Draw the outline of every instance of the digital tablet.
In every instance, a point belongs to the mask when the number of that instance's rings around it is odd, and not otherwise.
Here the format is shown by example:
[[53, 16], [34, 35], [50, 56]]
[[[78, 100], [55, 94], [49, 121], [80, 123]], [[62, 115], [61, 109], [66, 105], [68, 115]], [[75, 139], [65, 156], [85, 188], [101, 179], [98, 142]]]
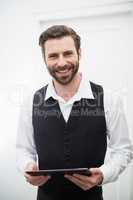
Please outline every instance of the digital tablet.
[[70, 168], [72, 169], [68, 168], [70, 169], [56, 169], [44, 170], [30, 171], [26, 171], [27, 174], [34, 176], [50, 175], [54, 175], [61, 174], [61, 175], [68, 174], [72, 175], [72, 174], [76, 173], [78, 174], [90, 176], [91, 174], [91, 173], [88, 168]]

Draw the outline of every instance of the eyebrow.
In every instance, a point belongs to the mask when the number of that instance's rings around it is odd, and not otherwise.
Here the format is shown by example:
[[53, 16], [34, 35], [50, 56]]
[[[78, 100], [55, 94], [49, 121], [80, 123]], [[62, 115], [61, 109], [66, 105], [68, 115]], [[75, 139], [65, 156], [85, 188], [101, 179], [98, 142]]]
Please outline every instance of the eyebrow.
[[[62, 53], [65, 55], [74, 53], [73, 52], [73, 50], [67, 50]], [[49, 53], [48, 57], [57, 56], [58, 56], [59, 53], [53, 52], [54, 53]]]
[[67, 50], [62, 54], [72, 54], [73, 52], [73, 50]]
[[57, 56], [58, 56], [58, 53], [50, 53], [48, 56], [48, 57]]

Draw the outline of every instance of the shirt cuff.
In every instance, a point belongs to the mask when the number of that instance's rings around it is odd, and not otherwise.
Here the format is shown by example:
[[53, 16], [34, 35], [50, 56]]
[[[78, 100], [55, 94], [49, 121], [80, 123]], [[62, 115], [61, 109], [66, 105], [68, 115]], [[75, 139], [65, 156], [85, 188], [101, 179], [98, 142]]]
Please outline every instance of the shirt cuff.
[[119, 170], [115, 169], [112, 169], [114, 168], [110, 165], [103, 164], [100, 168], [99, 166], [99, 168], [101, 171], [103, 175], [103, 180], [101, 184], [102, 185], [106, 184], [107, 183], [113, 182], [113, 181], [117, 180], [118, 176], [118, 172], [117, 171]]

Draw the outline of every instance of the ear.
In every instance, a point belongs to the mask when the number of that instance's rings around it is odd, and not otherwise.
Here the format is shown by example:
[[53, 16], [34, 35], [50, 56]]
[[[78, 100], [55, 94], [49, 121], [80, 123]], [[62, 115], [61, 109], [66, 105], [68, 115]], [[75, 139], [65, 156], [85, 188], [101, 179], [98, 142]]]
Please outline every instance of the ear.
[[81, 59], [81, 49], [80, 47], [78, 51], [79, 59]]

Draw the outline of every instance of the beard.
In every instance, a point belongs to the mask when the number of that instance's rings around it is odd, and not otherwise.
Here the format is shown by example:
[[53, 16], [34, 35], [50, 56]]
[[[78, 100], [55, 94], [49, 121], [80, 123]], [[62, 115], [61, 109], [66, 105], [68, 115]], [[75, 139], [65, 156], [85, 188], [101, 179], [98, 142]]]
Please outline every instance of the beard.
[[60, 66], [54, 67], [48, 67], [47, 65], [47, 68], [51, 76], [59, 83], [63, 85], [66, 85], [70, 83], [73, 79], [78, 71], [79, 67], [79, 63], [78, 61], [74, 64], [68, 64], [61, 67]]

